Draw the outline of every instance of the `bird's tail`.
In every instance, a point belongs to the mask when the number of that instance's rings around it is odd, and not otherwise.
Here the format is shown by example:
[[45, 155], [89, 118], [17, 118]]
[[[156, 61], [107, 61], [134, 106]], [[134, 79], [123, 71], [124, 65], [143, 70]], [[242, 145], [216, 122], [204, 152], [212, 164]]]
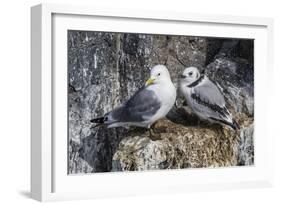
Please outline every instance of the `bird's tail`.
[[92, 127], [92, 129], [100, 126], [104, 125], [107, 119], [107, 116], [105, 116], [101, 117], [95, 118], [89, 121], [92, 123], [95, 123], [96, 125]]
[[233, 119], [231, 124], [230, 122], [220, 119], [214, 118], [211, 117], [212, 120], [222, 123], [229, 126], [234, 130], [239, 130], [240, 128], [237, 122]]
[[236, 119], [233, 119], [233, 122], [231, 127], [235, 130], [239, 130], [240, 128], [239, 124], [234, 120]]
[[105, 117], [97, 117], [99, 118], [95, 118], [89, 121], [92, 123], [101, 124], [104, 124], [105, 120]]

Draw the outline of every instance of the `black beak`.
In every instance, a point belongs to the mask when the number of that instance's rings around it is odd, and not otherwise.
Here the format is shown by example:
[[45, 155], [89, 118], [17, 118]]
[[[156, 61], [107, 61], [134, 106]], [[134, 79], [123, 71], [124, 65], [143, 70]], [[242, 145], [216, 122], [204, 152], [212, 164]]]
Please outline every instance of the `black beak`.
[[183, 79], [187, 77], [186, 76], [182, 74], [178, 76], [180, 77], [179, 78]]

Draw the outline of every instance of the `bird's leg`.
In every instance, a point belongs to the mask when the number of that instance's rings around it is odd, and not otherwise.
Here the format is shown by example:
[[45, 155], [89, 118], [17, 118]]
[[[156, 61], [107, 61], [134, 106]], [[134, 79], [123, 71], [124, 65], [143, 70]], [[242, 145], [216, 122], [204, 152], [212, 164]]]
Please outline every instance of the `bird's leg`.
[[203, 121], [199, 118], [197, 118], [194, 123], [195, 123], [195, 127], [198, 128], [203, 127], [201, 126], [206, 126], [204, 122], [205, 121]]
[[198, 129], [200, 127], [201, 121], [199, 117], [197, 120], [197, 125], [196, 125]]
[[152, 139], [153, 134], [152, 133], [152, 129], [151, 128], [147, 129], [149, 130], [150, 139]]

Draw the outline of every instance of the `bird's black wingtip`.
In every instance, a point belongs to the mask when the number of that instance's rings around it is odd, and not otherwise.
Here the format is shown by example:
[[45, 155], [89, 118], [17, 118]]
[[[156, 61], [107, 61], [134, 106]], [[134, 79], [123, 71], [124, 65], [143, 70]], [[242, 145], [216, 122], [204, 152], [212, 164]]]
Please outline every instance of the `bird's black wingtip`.
[[91, 119], [90, 122], [92, 123], [96, 123], [95, 120], [96, 119]]
[[104, 120], [105, 122], [104, 118], [105, 119], [104, 117], [99, 117], [97, 118], [91, 119], [90, 122], [95, 124], [97, 125], [92, 126], [91, 129], [93, 129], [100, 126], [104, 125]]
[[229, 126], [230, 127], [234, 130], [239, 130], [240, 128], [238, 123], [237, 123], [233, 118], [232, 123], [228, 122], [227, 121], [215, 118], [210, 117], [212, 118], [211, 119], [217, 122], [219, 122]]
[[91, 119], [90, 121], [91, 123], [102, 124], [104, 123], [104, 117], [99, 117], [97, 118]]
[[238, 123], [233, 119], [232, 129], [233, 128], [235, 130], [240, 130], [240, 127]]

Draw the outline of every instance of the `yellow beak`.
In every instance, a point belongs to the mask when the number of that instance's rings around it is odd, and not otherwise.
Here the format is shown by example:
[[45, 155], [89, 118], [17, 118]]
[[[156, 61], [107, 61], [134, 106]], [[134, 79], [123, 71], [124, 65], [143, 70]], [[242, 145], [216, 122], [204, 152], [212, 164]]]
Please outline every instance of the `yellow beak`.
[[155, 79], [153, 79], [149, 78], [146, 82], [145, 86], [148, 86], [154, 83]]

